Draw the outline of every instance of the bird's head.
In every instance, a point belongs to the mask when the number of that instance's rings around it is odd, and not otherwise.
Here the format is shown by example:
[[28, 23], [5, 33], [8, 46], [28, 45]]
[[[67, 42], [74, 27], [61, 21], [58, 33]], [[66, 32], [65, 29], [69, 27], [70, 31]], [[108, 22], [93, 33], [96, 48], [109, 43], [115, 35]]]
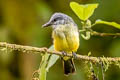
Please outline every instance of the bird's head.
[[75, 22], [73, 21], [72, 18], [65, 14], [61, 13], [54, 13], [48, 22], [43, 25], [43, 27], [53, 26], [52, 27], [57, 25], [61, 25], [73, 23]]

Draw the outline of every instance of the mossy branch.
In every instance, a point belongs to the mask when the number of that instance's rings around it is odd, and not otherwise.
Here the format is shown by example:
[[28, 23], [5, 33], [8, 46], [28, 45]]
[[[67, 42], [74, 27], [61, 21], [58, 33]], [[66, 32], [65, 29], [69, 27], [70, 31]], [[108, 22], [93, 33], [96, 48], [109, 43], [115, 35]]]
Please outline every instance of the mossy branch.
[[[11, 44], [4, 42], [0, 42], [0, 47], [9, 49], [14, 50], [20, 51], [26, 53], [40, 53], [40, 54], [48, 52], [46, 53], [51, 54], [55, 54], [60, 56], [64, 55], [60, 52], [48, 50], [47, 48], [41, 48], [29, 46], [18, 45], [16, 44]], [[120, 62], [120, 57], [113, 57], [115, 58], [109, 57], [96, 57], [81, 55], [77, 54], [77, 59], [86, 61], [90, 61], [94, 63], [99, 63], [102, 59], [102, 61], [106, 61], [107, 59], [107, 62], [112, 63]], [[72, 57], [72, 54], [67, 54], [66, 56]]]

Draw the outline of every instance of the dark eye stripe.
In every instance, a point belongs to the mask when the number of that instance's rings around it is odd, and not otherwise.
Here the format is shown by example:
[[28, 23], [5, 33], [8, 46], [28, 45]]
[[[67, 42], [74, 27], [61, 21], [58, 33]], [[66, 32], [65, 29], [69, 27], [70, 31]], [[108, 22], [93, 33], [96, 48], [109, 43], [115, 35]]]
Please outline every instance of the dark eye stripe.
[[55, 21], [64, 19], [62, 17], [58, 17], [53, 20]]

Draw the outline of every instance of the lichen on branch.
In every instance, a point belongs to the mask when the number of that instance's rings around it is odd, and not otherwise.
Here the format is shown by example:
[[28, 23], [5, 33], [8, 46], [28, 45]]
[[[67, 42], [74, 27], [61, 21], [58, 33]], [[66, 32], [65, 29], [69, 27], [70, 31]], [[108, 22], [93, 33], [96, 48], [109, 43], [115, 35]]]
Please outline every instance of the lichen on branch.
[[[41, 48], [29, 46], [19, 45], [15, 44], [11, 44], [4, 42], [0, 42], [0, 47], [4, 48], [8, 48], [8, 49], [20, 51], [26, 53], [38, 53], [42, 54], [47, 52], [49, 54], [55, 54], [60, 56], [64, 56], [63, 55], [61, 52], [48, 50], [48, 49], [44, 47], [45, 48]], [[80, 60], [86, 61], [90, 61], [94, 63], [99, 63], [102, 59], [103, 62], [107, 62], [106, 61], [112, 64], [113, 63], [117, 63], [115, 62], [119, 63], [120, 61], [120, 57], [94, 57], [90, 56], [82, 55], [77, 54], [77, 59]], [[72, 54], [68, 54], [65, 56], [72, 57]]]

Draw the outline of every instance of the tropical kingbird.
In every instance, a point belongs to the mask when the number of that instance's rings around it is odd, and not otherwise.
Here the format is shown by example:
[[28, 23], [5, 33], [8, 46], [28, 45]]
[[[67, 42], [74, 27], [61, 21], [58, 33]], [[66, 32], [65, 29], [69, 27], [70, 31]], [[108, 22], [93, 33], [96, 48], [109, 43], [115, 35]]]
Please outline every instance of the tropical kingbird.
[[[45, 27], [52, 26], [53, 30], [52, 35], [54, 47], [56, 51], [59, 51], [66, 54], [75, 54], [75, 53], [79, 47], [79, 34], [77, 25], [75, 23], [72, 18], [65, 14], [61, 13], [54, 13], [48, 22], [42, 26]], [[65, 56], [63, 58], [63, 62], [64, 74], [68, 75], [70, 73], [74, 73], [76, 70], [74, 65], [73, 58], [72, 58]]]

